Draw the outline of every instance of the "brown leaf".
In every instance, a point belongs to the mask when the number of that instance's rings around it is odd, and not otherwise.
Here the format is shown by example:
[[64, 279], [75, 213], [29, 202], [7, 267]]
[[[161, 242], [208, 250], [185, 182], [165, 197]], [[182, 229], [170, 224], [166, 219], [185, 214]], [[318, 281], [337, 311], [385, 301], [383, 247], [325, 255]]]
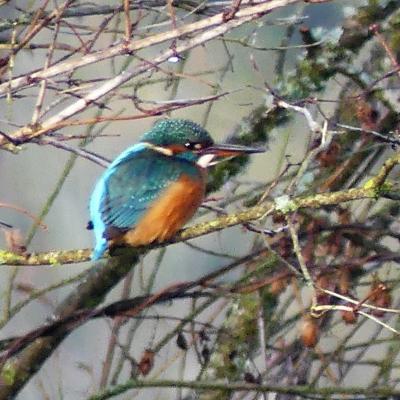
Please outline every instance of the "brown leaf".
[[154, 351], [150, 350], [151, 349], [146, 349], [144, 352], [138, 365], [138, 368], [141, 374], [144, 376], [148, 375], [152, 368], [153, 368], [155, 355]]
[[282, 277], [278, 277], [271, 282], [270, 288], [269, 290], [272, 295], [276, 296], [278, 295], [286, 289], [288, 285], [288, 280], [286, 276]]
[[340, 294], [346, 295], [349, 293], [351, 281], [351, 275], [349, 270], [350, 269], [345, 266], [339, 269], [338, 276], [338, 290]]
[[[358, 318], [358, 314], [353, 311], [349, 311], [343, 310], [341, 313], [342, 320], [347, 324], [354, 324], [356, 323]], [[344, 305], [352, 307], [354, 305], [351, 303], [345, 303]]]
[[[392, 301], [390, 290], [383, 282], [381, 282], [377, 277], [372, 284], [369, 293], [367, 297], [370, 303], [378, 307], [385, 308], [390, 308]], [[380, 310], [372, 310], [372, 314], [377, 317], [381, 317], [384, 315], [384, 311]]]
[[319, 337], [319, 327], [316, 319], [308, 315], [303, 318], [300, 328], [300, 338], [303, 344], [307, 347], [311, 348], [315, 347], [318, 341]]
[[22, 255], [26, 252], [26, 248], [24, 244], [24, 239], [19, 229], [11, 228], [13, 229], [2, 229], [3, 231], [6, 243], [7, 249], [12, 252], [16, 254]]

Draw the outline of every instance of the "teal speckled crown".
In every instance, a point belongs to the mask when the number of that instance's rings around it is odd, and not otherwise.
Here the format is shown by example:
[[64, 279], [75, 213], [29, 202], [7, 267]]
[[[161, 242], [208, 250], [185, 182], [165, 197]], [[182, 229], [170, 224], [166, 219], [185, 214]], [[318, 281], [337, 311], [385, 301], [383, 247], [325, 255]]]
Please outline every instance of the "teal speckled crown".
[[167, 146], [171, 144], [186, 144], [187, 142], [202, 143], [209, 145], [213, 145], [213, 140], [208, 132], [199, 125], [190, 120], [180, 119], [164, 119], [157, 122], [151, 129], [142, 136], [141, 141], [144, 142], [148, 142], [158, 146]]

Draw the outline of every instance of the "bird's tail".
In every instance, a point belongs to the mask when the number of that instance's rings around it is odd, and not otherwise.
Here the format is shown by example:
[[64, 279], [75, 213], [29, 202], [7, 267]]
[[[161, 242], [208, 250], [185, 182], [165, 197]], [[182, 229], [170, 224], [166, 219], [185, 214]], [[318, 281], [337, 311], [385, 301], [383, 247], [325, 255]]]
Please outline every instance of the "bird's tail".
[[93, 260], [94, 261], [99, 259], [102, 258], [102, 257], [108, 246], [107, 245], [107, 240], [103, 239], [105, 240], [98, 241], [96, 242], [96, 246], [95, 246], [91, 255], [91, 260]]

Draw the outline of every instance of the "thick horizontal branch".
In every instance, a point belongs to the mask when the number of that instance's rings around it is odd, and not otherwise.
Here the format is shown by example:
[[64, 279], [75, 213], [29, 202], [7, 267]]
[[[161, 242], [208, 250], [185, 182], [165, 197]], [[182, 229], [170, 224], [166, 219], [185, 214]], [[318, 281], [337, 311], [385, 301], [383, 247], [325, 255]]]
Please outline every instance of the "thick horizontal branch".
[[7, 360], [21, 351], [37, 339], [52, 336], [56, 336], [60, 330], [65, 334], [72, 331], [86, 322], [93, 319], [103, 317], [110, 317], [112, 318], [116, 316], [135, 317], [142, 311], [156, 304], [160, 304], [170, 301], [189, 298], [196, 299], [211, 297], [212, 293], [201, 291], [196, 291], [186, 292], [186, 284], [182, 288], [153, 295], [142, 296], [117, 302], [100, 309], [86, 309], [80, 310], [68, 316], [45, 325], [13, 340], [7, 339], [8, 345], [0, 357], [0, 365], [4, 365]]
[[[0, 364], [3, 368], [1, 378], [11, 371], [16, 378], [13, 382], [8, 381], [10, 387], [4, 385], [2, 391], [0, 383], [0, 398], [8, 398], [10, 391], [17, 389], [26, 378], [27, 362], [35, 370], [39, 364], [47, 358], [62, 339], [72, 331], [91, 319], [101, 317], [114, 317], [120, 315], [131, 318], [137, 316], [143, 309], [160, 302], [189, 297], [194, 298], [212, 296], [212, 293], [205, 292], [203, 288], [198, 292], [185, 293], [196, 286], [200, 286], [242, 264], [250, 261], [263, 253], [264, 249], [234, 262], [196, 281], [179, 283], [154, 294], [119, 301], [98, 309], [92, 309], [103, 298], [98, 296], [99, 292], [104, 285], [110, 286], [110, 280], [114, 280], [112, 286], [134, 265], [138, 262], [138, 258], [122, 261], [126, 266], [122, 268], [116, 264], [112, 265], [110, 260], [100, 268], [95, 267], [89, 270], [87, 279], [66, 299], [50, 322], [20, 337], [1, 341], [3, 353], [0, 358]], [[18, 375], [21, 368], [23, 375]], [[84, 305], [86, 309], [81, 309]], [[14, 356], [14, 360], [9, 359]]]
[[315, 398], [326, 398], [326, 396], [342, 395], [365, 396], [368, 398], [386, 398], [400, 395], [400, 391], [396, 390], [391, 387], [373, 388], [364, 388], [354, 387], [342, 388], [337, 386], [333, 387], [318, 388], [301, 385], [296, 386], [280, 385], [268, 385], [270, 384], [261, 385], [245, 383], [230, 383], [211, 381], [189, 381], [167, 380], [135, 380], [131, 379], [122, 384], [110, 388], [96, 395], [90, 397], [88, 400], [104, 400], [125, 392], [130, 389], [147, 388], [187, 388], [195, 390], [228, 391], [238, 391], [288, 394], [302, 396], [309, 398], [311, 395]]
[[[302, 208], [320, 208], [325, 206], [336, 205], [346, 202], [368, 198], [377, 198], [377, 187], [370, 182], [375, 182], [371, 180], [364, 187], [329, 193], [320, 194], [304, 197], [300, 197], [292, 199], [288, 198], [278, 198], [275, 203], [270, 202], [265, 204], [252, 207], [244, 211], [223, 216], [211, 221], [200, 223], [183, 230], [171, 240], [161, 244], [157, 244], [136, 249], [135, 251], [143, 252], [156, 247], [161, 247], [175, 243], [181, 242], [199, 237], [231, 227], [260, 219], [267, 215], [278, 213], [287, 214]], [[0, 251], [0, 265], [27, 265], [31, 266], [40, 265], [54, 265], [85, 262], [90, 260], [91, 249], [77, 249], [79, 250], [59, 251], [55, 251], [40, 253], [33, 253], [28, 256], [22, 256], [6, 251]]]
[[[249, 263], [265, 253], [266, 250], [263, 248], [231, 263], [196, 280], [192, 281], [178, 283], [163, 289], [160, 292], [117, 301], [100, 308], [94, 309], [92, 307], [84, 309], [79, 309], [65, 316], [59, 318], [55, 318], [50, 322], [19, 337], [2, 341], [7, 343], [3, 353], [0, 357], [0, 366], [9, 358], [22, 350], [32, 342], [37, 339], [57, 335], [58, 331], [62, 330], [64, 334], [68, 333], [92, 319], [106, 317], [113, 318], [119, 316], [123, 316], [131, 318], [136, 317], [145, 309], [149, 308], [153, 305], [180, 299], [191, 298], [197, 298], [217, 296], [222, 294], [205, 291], [203, 288], [213, 280], [223, 275], [244, 264]], [[196, 287], [200, 288], [200, 291], [192, 291]]]

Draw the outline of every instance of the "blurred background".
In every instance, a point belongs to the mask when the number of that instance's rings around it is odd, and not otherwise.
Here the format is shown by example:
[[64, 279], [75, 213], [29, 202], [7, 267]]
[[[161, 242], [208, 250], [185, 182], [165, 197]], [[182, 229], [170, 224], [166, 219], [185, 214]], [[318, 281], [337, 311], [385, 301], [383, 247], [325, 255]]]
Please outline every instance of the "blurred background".
[[[356, 50], [342, 42], [344, 33], [364, 32], [370, 24], [354, 16], [376, 17], [383, 25], [396, 16], [396, 4], [388, 11], [390, 1], [375, 5], [384, 15], [371, 12], [372, 4], [365, 1], [337, 1], [320, 4], [298, 3], [281, 8], [190, 50], [136, 77], [106, 95], [73, 118], [84, 120], [101, 116], [140, 115], [144, 118], [66, 127], [50, 133], [48, 137], [72, 147], [84, 149], [111, 160], [134, 143], [161, 117], [189, 118], [205, 127], [217, 142], [252, 134], [255, 142], [268, 145], [268, 152], [254, 156], [237, 174], [231, 173], [211, 196], [230, 213], [245, 207], [239, 195], [248, 200], [254, 195], [263, 193], [288, 164], [301, 163], [315, 144], [315, 136], [303, 115], [289, 112], [283, 116], [276, 115], [271, 88], [286, 101], [308, 107], [321, 126], [326, 118], [345, 123], [343, 110], [350, 103], [340, 102], [357, 79], [371, 82], [391, 69], [389, 56], [382, 53], [380, 67], [372, 68], [371, 56], [378, 46], [366, 33]], [[14, 249], [11, 242], [26, 246], [28, 253], [90, 248], [94, 244], [91, 232], [87, 230], [89, 196], [103, 168], [85, 157], [42, 143], [26, 143], [11, 151], [0, 151], [0, 220], [13, 228], [4, 228], [0, 240], [0, 249]], [[137, 373], [137, 368], [126, 353], [139, 363], [146, 349], [155, 349], [178, 322], [169, 319], [129, 320], [114, 332], [115, 320], [99, 318], [73, 331], [17, 396], [18, 399], [83, 399], [111, 384], [120, 383]], [[0, 57], [12, 57], [4, 67], [1, 84], [19, 76], [76, 58], [86, 53], [109, 48], [123, 41], [126, 22], [121, 3], [70, 1], [60, 17], [42, 29], [24, 47], [13, 55], [10, 45], [19, 42], [35, 17], [39, 18], [66, 4], [52, 1], [15, 1], [0, 4]], [[132, 296], [158, 291], [178, 281], [195, 280], [254, 251], [261, 245], [260, 233], [251, 232], [240, 226], [148, 253], [126, 279], [106, 294], [106, 303], [120, 299], [124, 290]], [[3, 309], [0, 317], [1, 339], [23, 334], [51, 319], [56, 307], [74, 288], [92, 263], [86, 262], [64, 265], [42, 266], [2, 266], [0, 286]], [[120, 55], [48, 79], [38, 123], [42, 122], [125, 69], [134, 70], [144, 59], [150, 61], [174, 44], [170, 41], [141, 50], [138, 54]], [[209, 343], [193, 326], [181, 332], [188, 343], [184, 345], [171, 338], [157, 354], [149, 378], [188, 379], [219, 376], [206, 362], [218, 346], [218, 333], [212, 333]], [[0, 100], [0, 130], [8, 135], [31, 123], [38, 101], [40, 86], [38, 82], [14, 93], [5, 93]], [[132, 41], [172, 29], [169, 4], [145, 1], [131, 4]], [[300, 335], [294, 324], [304, 315], [304, 309], [299, 311], [299, 296], [292, 287], [281, 296], [274, 297], [274, 312], [284, 314], [287, 325], [278, 334], [272, 328], [265, 334], [271, 347], [288, 346]], [[209, 17], [225, 9], [230, 2], [204, 1], [174, 4], [176, 24], [180, 26]], [[235, 314], [230, 298], [222, 298], [200, 314], [200, 320], [221, 328]], [[335, 380], [329, 370], [314, 376], [317, 387], [326, 383], [361, 383], [375, 374], [367, 363]], [[126, 392], [115, 398], [161, 399], [196, 398], [192, 391], [162, 388]], [[173, 302], [146, 310], [143, 315], [164, 315], [181, 318], [196, 310], [200, 303], [190, 300]], [[296, 188], [295, 194], [316, 193], [326, 176], [319, 175], [322, 163], [312, 164]], [[215, 100], [150, 117], [142, 112], [179, 101], [195, 100], [223, 93], [227, 94]], [[343, 321], [339, 319], [324, 331], [322, 353], [337, 349], [338, 342], [346, 340]], [[258, 346], [240, 368], [249, 382], [263, 366]], [[352, 151], [348, 141], [328, 161], [330, 167], [340, 165]], [[238, 281], [249, 268], [245, 265], [217, 281], [223, 285]], [[217, 213], [203, 208], [191, 223], [214, 219]], [[357, 342], [362, 342], [376, 325], [358, 326]], [[283, 195], [287, 182], [283, 181], [272, 191], [271, 196]], [[319, 371], [312, 357], [303, 361], [303, 368]], [[47, 225], [44, 229], [15, 207], [26, 211]], [[397, 239], [385, 238], [390, 249], [397, 249]], [[313, 104], [295, 102], [306, 97], [320, 99]], [[333, 260], [344, 255], [345, 245], [341, 242], [339, 255], [328, 254]], [[374, 159], [376, 163], [392, 151], [386, 148]], [[251, 345], [257, 324], [254, 320], [248, 336]], [[285, 382], [282, 371], [271, 381], [277, 384]], [[377, 99], [368, 104], [383, 115]], [[110, 341], [116, 338], [115, 353], [109, 356]], [[360, 203], [366, 218], [371, 203]], [[385, 279], [393, 279], [391, 267], [386, 266]], [[310, 296], [304, 292], [302, 308], [308, 304]], [[280, 367], [294, 368], [297, 358]], [[387, 102], [398, 102], [387, 90]], [[289, 384], [311, 383], [299, 378]], [[356, 126], [366, 122], [357, 114]], [[352, 187], [348, 179], [340, 188]], [[314, 354], [320, 367], [324, 360]], [[370, 147], [382, 148], [378, 143], [369, 143]], [[325, 76], [317, 66], [326, 67]], [[319, 184], [310, 184], [317, 176]], [[348, 109], [353, 118], [357, 112]], [[38, 299], [37, 292], [46, 289]], [[245, 398], [261, 398], [254, 394]], [[372, 172], [377, 164], [370, 164]]]

